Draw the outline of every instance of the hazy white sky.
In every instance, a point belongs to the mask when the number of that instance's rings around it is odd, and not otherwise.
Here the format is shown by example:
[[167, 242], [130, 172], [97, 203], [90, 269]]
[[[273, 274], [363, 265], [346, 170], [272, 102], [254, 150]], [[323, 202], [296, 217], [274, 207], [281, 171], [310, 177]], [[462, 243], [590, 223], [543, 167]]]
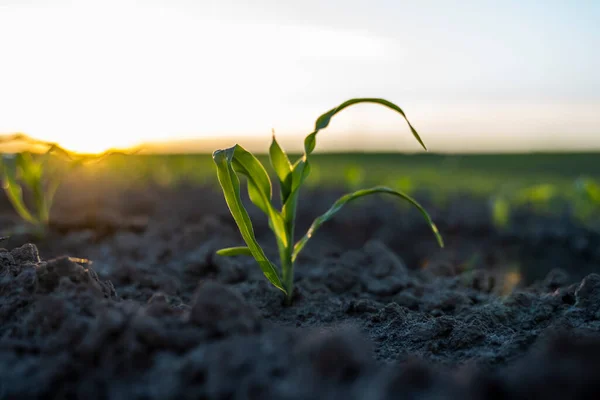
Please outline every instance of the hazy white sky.
[[[167, 0], [136, 1], [122, 0], [82, 1], [0, 0], [0, 134], [21, 131], [79, 150], [97, 150], [155, 139], [268, 135], [274, 127], [285, 145], [300, 145], [302, 135], [310, 132], [316, 116], [350, 97], [383, 97], [401, 105], [432, 151], [573, 149], [600, 148], [600, 1], [494, 1], [308, 0], [296, 1], [274, 0]], [[342, 148], [418, 150], [401, 119], [390, 111], [372, 106], [358, 106], [339, 117], [321, 137], [321, 149]]]

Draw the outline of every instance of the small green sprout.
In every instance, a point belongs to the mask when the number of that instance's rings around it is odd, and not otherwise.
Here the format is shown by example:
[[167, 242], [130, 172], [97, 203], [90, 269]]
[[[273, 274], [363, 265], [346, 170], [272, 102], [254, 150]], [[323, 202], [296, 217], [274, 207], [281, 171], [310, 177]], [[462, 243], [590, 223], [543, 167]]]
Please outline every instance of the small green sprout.
[[586, 200], [592, 204], [596, 206], [600, 206], [600, 184], [593, 179], [584, 177], [579, 177], [575, 182], [575, 186], [576, 194], [580, 197]]
[[[350, 106], [360, 103], [373, 103], [382, 105], [399, 113], [406, 121], [413, 135], [426, 151], [425, 145], [401, 109], [396, 105], [384, 99], [370, 98], [350, 99], [316, 119], [315, 130], [304, 139], [304, 154], [293, 165], [273, 135], [269, 151], [270, 161], [279, 182], [281, 197], [281, 209], [277, 209], [272, 203], [272, 185], [268, 174], [264, 167], [256, 157], [239, 145], [215, 151], [212, 156], [217, 168], [217, 175], [227, 204], [242, 236], [246, 246], [221, 249], [216, 253], [223, 256], [233, 256], [244, 255], [254, 257], [267, 279], [285, 294], [286, 304], [290, 304], [293, 297], [294, 265], [298, 255], [321, 225], [333, 217], [346, 204], [355, 199], [372, 194], [386, 193], [407, 201], [419, 210], [431, 228], [438, 242], [439, 246], [443, 248], [443, 242], [437, 228], [424, 208], [415, 200], [405, 193], [381, 186], [359, 190], [340, 197], [327, 212], [315, 219], [305, 235], [294, 243], [294, 235], [296, 212], [300, 188], [310, 173], [311, 166], [309, 159], [316, 146], [316, 137], [319, 131], [327, 127], [333, 116]], [[267, 215], [270, 229], [274, 232], [279, 252], [280, 270], [269, 260], [256, 240], [251, 220], [242, 203], [238, 174], [245, 175], [250, 201]]]
[[500, 196], [494, 196], [491, 200], [492, 218], [494, 225], [498, 228], [503, 228], [507, 227], [510, 221], [511, 207], [510, 203], [506, 197]]
[[[50, 210], [52, 206], [55, 194], [61, 181], [57, 175], [50, 174], [49, 161], [52, 149], [44, 154], [35, 156], [28, 152], [12, 154], [2, 154], [0, 160], [3, 187], [10, 202], [17, 213], [29, 226], [25, 229], [40, 235], [44, 234], [49, 222]], [[23, 195], [24, 190], [28, 191], [33, 199], [31, 209], [25, 202]]]
[[[50, 212], [56, 192], [66, 172], [84, 164], [89, 161], [97, 161], [108, 155], [118, 153], [117, 151], [110, 150], [98, 155], [75, 155], [56, 144], [35, 139], [21, 133], [0, 138], [0, 143], [8, 143], [23, 142], [33, 148], [46, 148], [45, 154], [33, 154], [29, 152], [0, 154], [0, 166], [3, 187], [9, 200], [21, 219], [27, 223], [23, 230], [42, 236], [47, 233], [50, 217]], [[30, 208], [26, 203], [24, 197], [24, 190], [31, 195], [32, 203]], [[57, 163], [51, 158], [55, 156], [60, 158], [67, 163]]]

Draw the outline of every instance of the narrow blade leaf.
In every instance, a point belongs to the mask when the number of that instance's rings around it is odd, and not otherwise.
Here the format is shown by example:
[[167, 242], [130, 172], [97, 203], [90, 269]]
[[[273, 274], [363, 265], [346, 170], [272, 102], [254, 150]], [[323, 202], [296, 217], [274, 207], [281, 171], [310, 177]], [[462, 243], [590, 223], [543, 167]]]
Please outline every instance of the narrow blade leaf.
[[263, 211], [268, 214], [269, 204], [272, 197], [272, 186], [268, 174], [260, 162], [256, 157], [239, 145], [223, 150], [231, 160], [230, 163], [235, 171], [244, 175], [248, 178], [249, 194], [252, 202]]
[[[264, 252], [256, 240], [251, 221], [248, 214], [243, 205], [240, 194], [240, 182], [233, 167], [234, 161], [238, 155], [236, 153], [239, 147], [237, 145], [231, 148], [223, 150], [218, 150], [213, 153], [213, 159], [217, 168], [217, 174], [220, 185], [223, 191], [226, 202], [248, 248], [250, 252], [259, 265], [265, 276], [273, 285], [286, 293], [275, 267], [268, 259]], [[244, 149], [242, 160], [237, 159], [238, 167], [243, 167], [248, 173], [248, 165], [242, 161], [249, 159], [248, 158]], [[256, 190], [263, 195], [265, 187], [257, 185]], [[261, 177], [253, 176], [255, 181]]]
[[49, 220], [50, 216], [50, 211], [54, 202], [54, 198], [57, 191], [61, 183], [60, 177], [53, 177], [49, 183], [46, 189], [44, 199], [44, 207], [45, 205], [43, 212], [42, 219], [46, 224]]
[[249, 248], [244, 246], [239, 246], [241, 247], [236, 247], [224, 248], [217, 251], [216, 254], [222, 256], [238, 256], [243, 255], [248, 256], [252, 256], [252, 252]]
[[376, 187], [372, 188], [359, 190], [345, 195], [341, 197], [332, 205], [328, 211], [315, 219], [306, 234], [295, 244], [293, 254], [293, 261], [304, 247], [308, 241], [315, 233], [318, 228], [324, 223], [333, 217], [336, 213], [340, 211], [344, 205], [351, 201], [364, 196], [380, 193], [390, 194], [405, 200], [409, 202], [419, 210], [431, 228], [437, 240], [440, 247], [444, 246], [442, 238], [436, 226], [426, 211], [419, 203], [407, 194], [385, 187]]
[[272, 141], [269, 149], [270, 161], [273, 168], [276, 174], [279, 179], [282, 198], [282, 205], [286, 201], [291, 191], [291, 179], [292, 166], [286, 154], [278, 143], [273, 132]]
[[17, 168], [16, 159], [11, 156], [4, 156], [2, 161], [3, 171], [3, 185], [7, 195], [11, 203], [21, 218], [30, 223], [34, 224], [38, 223], [37, 219], [33, 216], [27, 208], [24, 202], [22, 190], [17, 179]]
[[15, 158], [17, 166], [21, 171], [21, 175], [22, 179], [29, 188], [34, 189], [42, 179], [42, 164], [36, 161], [31, 154], [26, 152], [16, 154]]
[[273, 206], [271, 202], [272, 196], [272, 187], [270, 179], [265, 169], [258, 159], [252, 154], [239, 145], [236, 145], [232, 147], [221, 151], [227, 153], [227, 158], [231, 160], [230, 163], [234, 171], [243, 175], [247, 178], [248, 193], [251, 201], [268, 216], [270, 226], [278, 240], [285, 246], [287, 246], [287, 238], [285, 234], [285, 228], [283, 219], [281, 215]]
[[[401, 115], [407, 123], [414, 137], [425, 150], [427, 149], [424, 143], [415, 129], [407, 118], [403, 110], [395, 104], [384, 99], [376, 98], [356, 98], [347, 101], [332, 109], [322, 115], [316, 120], [314, 131], [305, 138], [304, 145], [304, 156], [294, 164], [293, 171], [293, 179], [291, 192], [287, 202], [291, 203], [296, 201], [298, 196], [299, 188], [308, 176], [310, 171], [309, 157], [316, 147], [316, 137], [319, 131], [327, 127], [334, 116], [346, 108], [359, 103], [370, 103], [379, 104], [395, 111]], [[293, 209], [291, 205], [286, 208]]]
[[293, 168], [292, 175], [292, 191], [294, 191], [301, 187], [307, 177], [310, 173], [310, 165], [307, 159], [300, 158], [295, 164]]
[[306, 155], [309, 155], [313, 152], [316, 145], [316, 136], [318, 132], [328, 126], [333, 116], [350, 106], [361, 103], [373, 103], [382, 105], [391, 109], [399, 113], [406, 121], [412, 133], [415, 138], [425, 150], [428, 150], [417, 132], [411, 124], [402, 109], [393, 103], [384, 99], [376, 98], [355, 98], [357, 99], [352, 99], [345, 102], [325, 113], [318, 118], [315, 123], [315, 130], [305, 138], [304, 146]]
[[43, 176], [44, 170], [43, 166], [44, 156], [42, 156], [41, 161], [35, 160], [31, 153], [24, 152], [16, 155], [16, 163], [21, 173], [20, 177], [25, 184], [32, 193], [35, 204], [35, 208], [34, 212], [39, 221], [44, 223], [48, 222], [49, 216], [49, 208], [47, 204], [47, 197], [44, 188]]

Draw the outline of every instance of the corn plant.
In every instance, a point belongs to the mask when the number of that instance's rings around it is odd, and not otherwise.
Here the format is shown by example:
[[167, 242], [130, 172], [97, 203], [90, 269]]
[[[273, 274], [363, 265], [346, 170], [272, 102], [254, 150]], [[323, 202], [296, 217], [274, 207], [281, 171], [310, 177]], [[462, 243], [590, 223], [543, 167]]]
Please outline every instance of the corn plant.
[[[22, 134], [15, 135], [0, 138], [0, 143], [24, 142], [31, 147], [43, 147], [47, 149], [45, 153], [35, 155], [29, 152], [24, 152], [12, 154], [2, 154], [0, 158], [0, 165], [3, 187], [10, 202], [17, 213], [27, 224], [23, 230], [42, 236], [47, 232], [50, 218], [50, 212], [56, 192], [63, 178], [67, 172], [90, 161], [97, 161], [108, 155], [117, 153], [116, 151], [110, 150], [99, 155], [91, 156], [86, 155], [76, 156], [54, 143], [34, 139]], [[29, 192], [32, 201], [29, 206], [25, 201], [23, 192]], [[67, 163], [60, 164], [53, 163], [52, 156], [57, 156]], [[66, 166], [66, 170], [57, 168]]]
[[[29, 228], [37, 234], [43, 234], [49, 222], [49, 215], [55, 194], [60, 182], [58, 179], [49, 179], [47, 166], [50, 152], [36, 158], [28, 152], [13, 154], [3, 154], [0, 160], [2, 172], [3, 187], [10, 202], [15, 210], [22, 219], [29, 224]], [[26, 204], [23, 195], [24, 189], [31, 193], [32, 201], [31, 208]]]
[[[330, 219], [350, 201], [372, 194], [383, 193], [392, 195], [407, 201], [419, 210], [432, 230], [440, 246], [443, 247], [443, 242], [437, 228], [426, 211], [416, 200], [404, 193], [381, 186], [359, 190], [340, 197], [329, 210], [314, 220], [307, 232], [294, 244], [295, 219], [300, 189], [311, 171], [310, 157], [316, 146], [316, 137], [319, 132], [328, 126], [333, 116], [350, 106], [360, 103], [372, 103], [379, 104], [397, 112], [404, 118], [416, 140], [426, 150], [424, 143], [403, 112], [398, 106], [386, 100], [374, 98], [360, 98], [347, 101], [320, 116], [316, 121], [314, 131], [304, 139], [304, 154], [293, 164], [277, 142], [274, 133], [269, 150], [270, 162], [278, 179], [281, 196], [281, 206], [278, 210], [272, 203], [272, 184], [266, 169], [255, 156], [238, 144], [226, 149], [216, 150], [212, 155], [217, 168], [217, 176], [227, 204], [241, 234], [246, 246], [226, 248], [217, 251], [217, 255], [228, 256], [246, 255], [254, 257], [267, 279], [285, 294], [286, 304], [290, 304], [293, 296], [294, 264], [299, 254], [321, 225]], [[250, 218], [242, 203], [238, 174], [247, 177], [247, 189], [251, 202], [267, 215], [270, 229], [274, 232], [279, 252], [280, 268], [276, 267], [267, 257], [256, 239]]]

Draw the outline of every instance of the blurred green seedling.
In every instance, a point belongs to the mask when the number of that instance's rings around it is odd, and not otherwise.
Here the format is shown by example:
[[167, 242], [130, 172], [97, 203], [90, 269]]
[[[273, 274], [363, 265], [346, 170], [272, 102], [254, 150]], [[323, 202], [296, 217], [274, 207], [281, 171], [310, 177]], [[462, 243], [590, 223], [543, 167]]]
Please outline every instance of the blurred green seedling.
[[[316, 138], [318, 133], [329, 125], [332, 117], [348, 107], [360, 103], [375, 103], [386, 107], [400, 114], [406, 121], [413, 135], [426, 151], [425, 145], [401, 109], [396, 105], [384, 99], [370, 98], [350, 99], [320, 116], [316, 121], [314, 131], [304, 139], [304, 154], [293, 164], [277, 142], [274, 133], [269, 150], [270, 162], [279, 183], [281, 202], [279, 210], [274, 206], [272, 200], [272, 184], [266, 169], [255, 156], [239, 145], [215, 151], [213, 157], [217, 170], [218, 179], [228, 206], [246, 245], [219, 250], [217, 254], [224, 256], [233, 256], [244, 255], [253, 257], [268, 280], [285, 294], [285, 301], [288, 305], [292, 302], [294, 278], [294, 264], [299, 254], [321, 225], [330, 219], [348, 203], [358, 198], [373, 194], [382, 193], [391, 195], [407, 201], [419, 210], [432, 230], [440, 246], [443, 247], [442, 237], [429, 215], [419, 203], [407, 194], [384, 186], [380, 186], [355, 191], [339, 198], [329, 210], [314, 220], [308, 230], [298, 241], [294, 242], [295, 219], [300, 189], [310, 173], [310, 157], [316, 146]], [[240, 181], [238, 175], [247, 177], [247, 188], [250, 201], [267, 215], [270, 228], [274, 234], [279, 252], [280, 264], [279, 269], [268, 259], [255, 237], [252, 223], [240, 197]]]
[[584, 222], [596, 221], [600, 221], [600, 183], [588, 177], [579, 177], [574, 184], [574, 194], [572, 204], [575, 215]]
[[543, 212], [551, 212], [556, 206], [556, 200], [558, 200], [559, 192], [558, 188], [554, 185], [550, 184], [539, 184], [519, 189], [509, 188], [505, 188], [490, 198], [492, 218], [494, 225], [500, 229], [505, 228], [510, 225], [512, 212], [515, 208], [526, 206], [533, 207], [536, 211]]
[[596, 207], [600, 207], [600, 183], [597, 182], [590, 178], [582, 177], [575, 180], [575, 186], [576, 192], [579, 196], [587, 201], [591, 204]]
[[347, 186], [352, 189], [355, 189], [362, 185], [365, 179], [365, 170], [358, 165], [350, 165], [345, 169], [344, 174], [344, 180]]
[[[42, 155], [33, 155], [28, 152], [13, 154], [2, 154], [0, 160], [3, 187], [10, 202], [17, 213], [28, 224], [25, 231], [32, 231], [37, 234], [43, 235], [48, 225], [51, 207], [61, 180], [59, 176], [50, 174], [49, 160], [53, 152], [49, 151]], [[26, 204], [24, 197], [24, 192], [30, 192], [32, 201], [30, 205]]]
[[491, 200], [492, 218], [494, 225], [498, 228], [506, 228], [510, 221], [511, 206], [509, 201], [506, 197], [500, 196], [494, 196]]
[[[56, 192], [66, 174], [75, 168], [89, 162], [97, 161], [108, 155], [118, 153], [118, 152], [111, 150], [98, 155], [75, 155], [56, 144], [35, 139], [23, 134], [15, 134], [15, 135], [0, 138], [0, 143], [26, 142], [29, 146], [36, 148], [42, 147], [47, 149], [43, 154], [32, 154], [31, 152], [5, 153], [0, 155], [0, 167], [3, 187], [10, 202], [17, 213], [26, 224], [17, 230], [42, 236], [47, 232], [50, 219], [50, 213]], [[26, 196], [31, 199], [30, 203], [25, 201]]]

